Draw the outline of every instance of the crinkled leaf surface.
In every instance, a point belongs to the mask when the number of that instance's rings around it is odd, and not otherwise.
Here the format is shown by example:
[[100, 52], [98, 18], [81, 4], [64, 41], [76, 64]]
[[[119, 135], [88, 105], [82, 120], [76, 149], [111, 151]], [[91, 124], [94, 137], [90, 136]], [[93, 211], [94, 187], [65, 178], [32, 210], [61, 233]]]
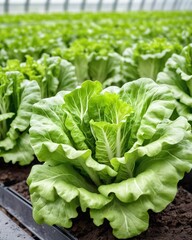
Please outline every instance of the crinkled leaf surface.
[[181, 115], [187, 117], [188, 121], [192, 121], [192, 116], [191, 112], [192, 104], [192, 54], [192, 44], [187, 45], [189, 46], [184, 47], [181, 53], [181, 55], [173, 54], [171, 58], [169, 58], [163, 71], [163, 72], [159, 73], [157, 78], [157, 82], [161, 84], [164, 84], [170, 87], [170, 89], [173, 93], [178, 102], [177, 107], [177, 112]]
[[119, 54], [115, 53], [109, 53], [108, 55], [104, 56], [100, 56], [96, 53], [94, 53], [89, 56], [88, 69], [88, 73], [91, 80], [97, 80], [105, 84], [105, 81], [110, 78], [111, 78], [116, 75], [120, 72], [120, 67], [122, 60], [121, 56]]
[[[79, 205], [82, 210], [90, 209], [90, 215], [96, 225], [102, 224], [105, 218], [110, 222], [114, 235], [118, 238], [127, 238], [137, 235], [148, 228], [148, 210], [150, 209], [156, 212], [163, 210], [173, 199], [177, 191], [177, 183], [192, 166], [192, 143], [191, 128], [184, 116], [174, 120], [170, 120], [176, 105], [172, 94], [168, 87], [156, 84], [152, 79], [143, 78], [136, 81], [125, 84], [122, 88], [112, 87], [103, 90], [99, 82], [86, 81], [78, 88], [70, 92], [62, 92], [49, 99], [45, 99], [34, 105], [34, 113], [31, 119], [30, 133], [32, 146], [39, 160], [46, 163], [34, 167], [28, 179], [34, 210], [34, 217], [39, 222], [46, 222], [50, 224], [57, 224], [67, 227], [71, 226], [71, 218], [77, 217], [76, 209]], [[58, 214], [59, 206], [63, 210]]]
[[[71, 218], [75, 218], [77, 215], [76, 209], [79, 204], [84, 211], [88, 208], [94, 208], [99, 209], [106, 204], [111, 201], [111, 198], [107, 198], [99, 194], [97, 190], [97, 187], [87, 181], [87, 179], [83, 176], [69, 164], [63, 164], [52, 167], [45, 165], [34, 166], [31, 173], [32, 177], [28, 179], [28, 184], [30, 184], [31, 191], [33, 192], [32, 196], [32, 201], [37, 202], [37, 204], [34, 208], [34, 219], [40, 223], [45, 221], [49, 224], [58, 224], [67, 227], [71, 227]], [[48, 213], [49, 217], [47, 222], [46, 219]], [[56, 209], [54, 206], [56, 202]]]
[[[38, 85], [36, 81], [30, 81], [22, 79], [22, 75], [17, 71], [13, 72], [8, 72], [4, 75], [6, 83], [4, 81], [4, 85], [1, 85], [1, 90], [4, 86], [4, 91], [2, 91], [1, 99], [1, 103], [0, 124], [2, 133], [0, 135], [0, 156], [4, 158], [5, 162], [10, 162], [14, 163], [18, 162], [22, 165], [28, 164], [32, 161], [33, 157], [33, 149], [31, 148], [28, 131], [30, 118], [32, 113], [32, 108], [33, 104], [40, 100], [40, 90]], [[14, 112], [8, 112], [12, 110]]]
[[[19, 136], [16, 141], [14, 147], [5, 151], [2, 147], [0, 151], [0, 156], [3, 157], [4, 161], [7, 162], [18, 163], [21, 165], [28, 165], [34, 158], [34, 152], [30, 144], [30, 140], [29, 135], [27, 131], [26, 131], [19, 135]], [[6, 139], [8, 144], [11, 140]]]

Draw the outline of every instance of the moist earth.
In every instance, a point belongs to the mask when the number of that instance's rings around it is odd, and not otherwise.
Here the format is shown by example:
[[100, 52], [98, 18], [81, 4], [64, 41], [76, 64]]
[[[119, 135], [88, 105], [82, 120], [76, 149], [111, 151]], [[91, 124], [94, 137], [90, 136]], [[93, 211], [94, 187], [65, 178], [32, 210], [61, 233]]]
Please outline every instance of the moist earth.
[[[169, 204], [165, 210], [160, 213], [149, 212], [150, 218], [150, 222], [148, 230], [144, 232], [140, 235], [136, 237], [129, 239], [134, 240], [187, 240], [192, 239], [192, 194], [190, 193], [191, 189], [191, 181], [186, 177], [179, 185], [177, 194], [173, 202]], [[89, 216], [88, 212], [82, 213], [79, 209], [79, 216], [73, 220], [73, 227], [69, 231], [76, 237], [80, 240], [114, 240], [116, 239], [113, 235], [110, 227], [107, 221], [100, 227], [96, 227], [92, 222]], [[9, 186], [20, 194], [27, 199], [30, 199], [27, 185], [26, 180], [32, 166], [22, 167], [16, 164], [16, 165], [7, 164], [0, 162], [0, 183]]]

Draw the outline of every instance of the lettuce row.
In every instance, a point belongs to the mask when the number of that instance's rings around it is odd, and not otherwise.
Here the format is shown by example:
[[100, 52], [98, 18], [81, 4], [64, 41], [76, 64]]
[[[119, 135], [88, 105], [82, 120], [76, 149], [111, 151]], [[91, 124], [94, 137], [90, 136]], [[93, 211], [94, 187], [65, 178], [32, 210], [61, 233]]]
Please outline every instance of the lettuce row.
[[34, 219], [39, 223], [56, 224], [66, 227], [72, 227], [72, 221], [78, 214], [76, 209], [80, 206], [82, 211], [89, 209], [91, 218], [97, 226], [101, 225], [106, 217], [113, 229], [113, 234], [118, 238], [129, 238], [138, 234], [147, 229], [149, 219], [148, 212], [149, 208], [155, 212], [163, 210], [175, 197], [177, 190], [177, 183], [192, 166], [192, 138], [190, 125], [183, 116], [171, 121], [175, 106], [175, 101], [167, 86], [159, 86], [151, 79], [144, 78], [126, 84], [121, 87], [110, 87], [103, 90], [100, 82], [85, 81], [81, 86], [70, 92], [63, 91], [51, 98], [44, 99], [34, 105], [30, 131], [31, 144], [38, 159], [45, 164], [34, 166], [27, 180], [30, 190]]

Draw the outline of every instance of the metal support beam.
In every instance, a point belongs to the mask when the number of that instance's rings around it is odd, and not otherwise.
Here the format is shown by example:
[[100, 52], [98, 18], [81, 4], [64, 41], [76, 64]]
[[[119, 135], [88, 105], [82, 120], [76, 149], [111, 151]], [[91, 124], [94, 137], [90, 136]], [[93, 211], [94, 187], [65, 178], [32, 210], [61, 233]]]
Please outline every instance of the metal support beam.
[[86, 0], [82, 0], [81, 6], [81, 10], [84, 11], [86, 6]]
[[156, 4], [156, 0], [153, 0], [151, 7], [151, 10], [154, 10]]
[[29, 10], [30, 0], [26, 0], [25, 5], [24, 9], [25, 7], [25, 11], [26, 13], [30, 11]]
[[142, 0], [140, 5], [139, 10], [143, 10], [145, 2], [145, 0]]
[[97, 11], [101, 11], [102, 8], [103, 0], [99, 0], [97, 6]]
[[176, 0], [173, 2], [172, 9], [172, 10], [176, 10], [177, 8], [178, 0]]
[[112, 8], [113, 11], [116, 11], [118, 4], [118, 0], [114, 0]]
[[129, 12], [132, 8], [132, 6], [133, 0], [129, 0], [127, 7], [127, 9]]
[[167, 0], [164, 0], [161, 7], [161, 10], [164, 10], [165, 9], [166, 1]]
[[47, 0], [45, 4], [45, 11], [48, 12], [49, 10], [50, 4], [50, 0]]
[[9, 0], [5, 0], [4, 5], [4, 12], [7, 13], [9, 12]]
[[67, 11], [69, 6], [69, 0], [65, 0], [64, 5], [63, 4], [64, 11]]

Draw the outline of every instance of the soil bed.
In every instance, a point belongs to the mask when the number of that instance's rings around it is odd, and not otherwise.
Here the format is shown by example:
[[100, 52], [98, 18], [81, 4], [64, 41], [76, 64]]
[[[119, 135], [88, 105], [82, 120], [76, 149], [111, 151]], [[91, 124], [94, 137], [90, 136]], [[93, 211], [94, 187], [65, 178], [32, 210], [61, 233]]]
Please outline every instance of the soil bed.
[[[186, 179], [181, 182], [177, 195], [174, 201], [162, 212], [157, 214], [150, 212], [150, 225], [147, 231], [138, 236], [130, 239], [133, 240], [174, 240], [187, 240], [191, 239], [192, 233], [192, 194], [188, 191], [191, 191], [191, 187], [190, 183]], [[79, 216], [73, 222], [73, 227], [69, 230], [74, 236], [80, 240], [115, 240], [116, 238], [112, 235], [110, 225], [106, 222], [102, 226], [98, 227], [95, 226], [90, 218], [88, 213], [83, 213], [79, 211]], [[21, 167], [17, 165], [6, 164], [1, 162], [0, 165], [0, 182], [12, 188], [26, 198], [29, 199], [28, 187], [26, 183], [26, 180], [32, 166], [32, 165], [25, 167]]]

